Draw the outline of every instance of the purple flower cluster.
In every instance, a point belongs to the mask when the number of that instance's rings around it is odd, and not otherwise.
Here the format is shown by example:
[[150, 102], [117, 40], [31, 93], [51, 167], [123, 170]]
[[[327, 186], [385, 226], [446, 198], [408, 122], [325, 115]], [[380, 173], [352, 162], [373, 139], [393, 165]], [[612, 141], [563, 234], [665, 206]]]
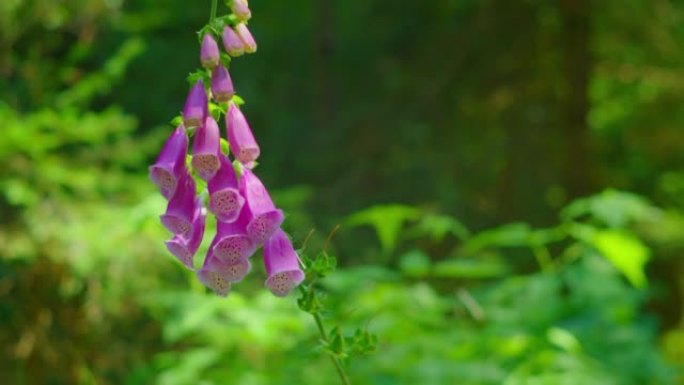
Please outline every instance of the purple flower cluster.
[[[166, 212], [160, 217], [162, 224], [174, 235], [166, 243], [168, 250], [188, 268], [194, 270], [194, 257], [203, 239], [208, 211], [217, 219], [217, 231], [210, 245], [202, 266], [197, 272], [199, 279], [217, 294], [223, 296], [227, 295], [233, 283], [241, 281], [251, 270], [250, 259], [257, 249], [263, 246], [264, 263], [267, 275], [265, 285], [275, 296], [285, 296], [304, 280], [304, 274], [300, 267], [298, 257], [288, 237], [280, 228], [284, 220], [284, 213], [276, 207], [264, 185], [252, 171], [261, 152], [242, 110], [232, 101], [234, 93], [233, 85], [227, 68], [220, 64], [220, 51], [215, 39], [208, 33], [202, 38], [200, 62], [212, 74], [209, 94], [203, 81], [199, 80], [190, 90], [182, 113], [183, 123], [175, 129], [163, 147], [155, 164], [150, 167], [150, 177], [168, 201]], [[246, 52], [255, 52], [256, 44], [244, 22], [252, 16], [245, 0], [234, 0], [231, 5], [238, 22], [234, 27], [226, 26], [222, 34], [224, 49], [232, 56], [238, 56]], [[211, 100], [226, 109], [225, 119], [229, 151], [232, 155], [234, 162], [221, 150], [221, 132], [218, 124], [209, 112]], [[206, 194], [198, 194], [197, 182], [206, 186]], [[192, 135], [192, 152], [187, 153]]]

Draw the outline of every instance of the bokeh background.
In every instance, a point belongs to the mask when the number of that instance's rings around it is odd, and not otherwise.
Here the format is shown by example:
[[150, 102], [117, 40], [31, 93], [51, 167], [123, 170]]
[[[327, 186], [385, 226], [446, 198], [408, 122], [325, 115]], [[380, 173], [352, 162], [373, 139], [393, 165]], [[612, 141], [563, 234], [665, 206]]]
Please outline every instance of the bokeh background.
[[[299, 246], [313, 228], [306, 252], [319, 253], [335, 225], [341, 225], [327, 249], [339, 259], [339, 271], [322, 281], [328, 327], [340, 325], [345, 332], [364, 327], [379, 336], [376, 354], [350, 358], [347, 366], [354, 384], [684, 384], [684, 2], [673, 0], [441, 0], [419, 1], [253, 0], [250, 27], [259, 44], [258, 53], [235, 61], [230, 69], [238, 92], [248, 103], [243, 107], [263, 150], [259, 172], [288, 216], [285, 227]], [[0, 384], [337, 384], [337, 377], [318, 345], [313, 320], [297, 308], [296, 295], [277, 300], [262, 288], [261, 266], [226, 299], [212, 296], [164, 250], [165, 232], [157, 219], [165, 204], [147, 177], [147, 168], [172, 129], [168, 122], [179, 113], [189, 87], [185, 77], [199, 65], [196, 32], [208, 21], [210, 1], [152, 0], [1, 0], [0, 9]]]

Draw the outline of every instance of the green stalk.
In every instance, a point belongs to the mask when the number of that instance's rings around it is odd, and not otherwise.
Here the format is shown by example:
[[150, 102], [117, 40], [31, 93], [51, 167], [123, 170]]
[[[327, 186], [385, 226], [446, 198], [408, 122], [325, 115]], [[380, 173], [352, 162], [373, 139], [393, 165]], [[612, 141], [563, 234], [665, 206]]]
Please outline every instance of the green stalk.
[[210, 17], [209, 22], [210, 26], [216, 17], [217, 10], [217, 6], [218, 0], [212, 0]]
[[[333, 354], [328, 352], [328, 355], [331, 361], [334, 366], [339, 377], [343, 385], [352, 385], [345, 370], [341, 362], [338, 357]], [[324, 341], [325, 345], [330, 346], [330, 341], [324, 325], [322, 317], [319, 311], [309, 312], [313, 317], [322, 340]], [[306, 290], [301, 284], [300, 291], [304, 294]], [[313, 285], [312, 287], [313, 281], [309, 286], [309, 290], [314, 290]]]

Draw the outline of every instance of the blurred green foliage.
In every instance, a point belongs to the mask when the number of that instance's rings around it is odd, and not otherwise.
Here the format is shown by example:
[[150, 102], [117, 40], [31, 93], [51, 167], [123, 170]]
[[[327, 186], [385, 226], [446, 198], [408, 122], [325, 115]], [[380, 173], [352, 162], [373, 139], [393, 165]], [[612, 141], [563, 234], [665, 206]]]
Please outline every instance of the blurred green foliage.
[[[684, 76], [684, 4], [668, 0], [638, 1], [449, 0], [428, 2], [300, 0], [277, 2], [253, 0], [251, 29], [259, 43], [259, 52], [233, 64], [231, 72], [263, 151], [260, 169], [278, 204], [288, 213], [287, 228], [307, 255], [336, 255], [339, 270], [317, 282], [326, 325], [332, 330], [330, 349], [341, 355], [351, 346], [371, 355], [353, 355], [345, 361], [353, 384], [684, 384]], [[198, 66], [197, 30], [207, 22], [209, 3], [171, 0], [3, 0], [0, 9], [0, 384], [337, 384], [338, 379], [319, 345], [315, 323], [298, 308], [298, 295], [278, 300], [263, 290], [260, 267], [225, 300], [211, 295], [163, 249], [167, 235], [157, 220], [165, 204], [145, 175], [185, 98], [188, 74]], [[324, 271], [331, 261], [305, 260]], [[304, 297], [299, 305], [317, 304]]]

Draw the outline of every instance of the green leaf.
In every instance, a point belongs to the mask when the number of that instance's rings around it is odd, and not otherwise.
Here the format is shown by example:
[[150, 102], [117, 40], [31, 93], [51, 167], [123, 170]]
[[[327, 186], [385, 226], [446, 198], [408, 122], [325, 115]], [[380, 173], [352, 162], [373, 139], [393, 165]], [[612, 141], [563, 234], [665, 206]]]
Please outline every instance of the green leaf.
[[424, 277], [430, 274], [431, 266], [431, 260], [423, 251], [416, 249], [412, 249], [401, 256], [399, 265], [401, 270], [405, 275], [413, 277]]
[[591, 243], [614, 267], [624, 274], [633, 286], [638, 287], [642, 287], [647, 283], [647, 279], [644, 270], [646, 264], [650, 256], [650, 250], [637, 238], [628, 232], [619, 230], [596, 230], [591, 238]]
[[553, 327], [547, 330], [546, 337], [552, 344], [570, 353], [579, 353], [582, 349], [580, 341], [573, 334], [567, 330], [557, 327]]
[[244, 99], [239, 96], [238, 94], [234, 94], [231, 101], [237, 105], [237, 106], [241, 106], [245, 104], [245, 103]]
[[331, 274], [336, 269], [337, 265], [337, 261], [335, 257], [327, 254], [326, 252], [322, 252], [313, 260], [309, 266], [310, 270], [320, 277], [324, 277]]
[[588, 216], [597, 220], [612, 228], [625, 227], [629, 222], [647, 220], [658, 214], [661, 211], [645, 199], [637, 195], [631, 193], [608, 189], [597, 195], [587, 198], [579, 199], [573, 202], [564, 209], [561, 213], [561, 218], [566, 221], [575, 220], [583, 216]]
[[419, 212], [415, 207], [397, 204], [391, 204], [389, 205], [377, 205], [353, 214], [347, 219], [347, 223], [353, 226], [357, 226], [368, 225], [374, 228], [381, 245], [383, 252], [387, 254], [395, 248], [401, 229], [406, 221], [418, 219]]
[[454, 259], [440, 262], [434, 265], [433, 274], [438, 277], [451, 278], [458, 278], [477, 279], [501, 277], [509, 273], [509, 267], [502, 262], [494, 261], [484, 261], [469, 259]]
[[330, 335], [330, 345], [329, 347], [334, 354], [340, 357], [346, 357], [346, 348], [345, 339], [342, 334], [340, 328], [336, 326], [331, 330]]
[[470, 231], [459, 221], [452, 217], [446, 215], [430, 214], [422, 217], [418, 224], [407, 233], [408, 235], [417, 237], [426, 235], [431, 237], [436, 242], [442, 241], [449, 233], [458, 239], [463, 240], [467, 239], [470, 235]]
[[209, 84], [210, 80], [210, 76], [208, 72], [203, 69], [199, 69], [195, 71], [188, 74], [187, 78], [187, 82], [192, 86], [200, 80], [204, 83], [205, 87]]
[[226, 53], [224, 52], [223, 51], [220, 55], [220, 63], [228, 69], [230, 69], [230, 65], [232, 60], [232, 57]]
[[308, 313], [312, 314], [317, 313], [323, 310], [323, 305], [316, 293], [311, 287], [307, 287], [302, 295], [298, 300], [298, 305], [300, 309]]
[[176, 127], [183, 123], [183, 119], [182, 115], [178, 115], [171, 120], [170, 123], [172, 126]]
[[475, 252], [487, 247], [522, 247], [531, 245], [531, 237], [533, 233], [529, 225], [525, 223], [512, 223], [479, 233], [472, 237], [464, 246], [464, 251], [469, 252]]

